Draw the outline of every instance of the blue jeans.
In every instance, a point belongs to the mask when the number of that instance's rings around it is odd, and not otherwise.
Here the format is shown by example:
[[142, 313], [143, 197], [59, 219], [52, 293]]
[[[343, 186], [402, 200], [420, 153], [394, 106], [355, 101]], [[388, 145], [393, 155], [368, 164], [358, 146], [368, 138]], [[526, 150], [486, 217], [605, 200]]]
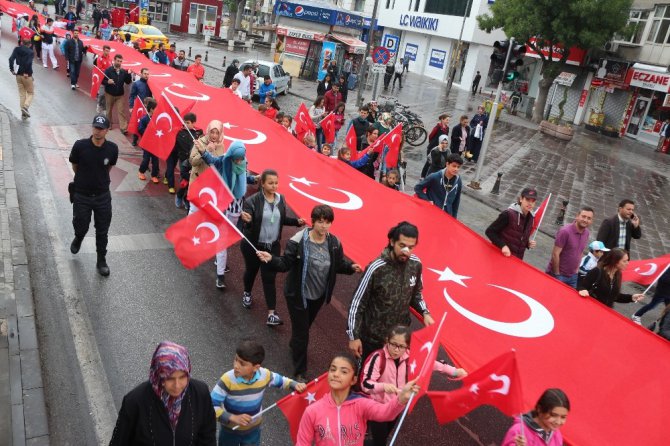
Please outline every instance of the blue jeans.
[[70, 81], [72, 86], [76, 85], [78, 82], [82, 61], [81, 60], [77, 62], [70, 63], [69, 69], [70, 77]]
[[221, 426], [219, 434], [218, 446], [260, 446], [260, 437], [261, 431], [260, 427], [248, 432], [237, 433], [238, 431], [231, 432]]
[[563, 275], [554, 275], [552, 274], [553, 277], [562, 282], [570, 286], [571, 287], [576, 289], [577, 287], [578, 274], [576, 273], [574, 274], [569, 276]]
[[639, 317], [643, 316], [646, 312], [650, 311], [662, 302], [666, 305], [670, 304], [670, 296], [663, 296], [656, 294], [652, 298], [651, 302], [645, 305], [636, 312], [635, 311], [634, 315]]

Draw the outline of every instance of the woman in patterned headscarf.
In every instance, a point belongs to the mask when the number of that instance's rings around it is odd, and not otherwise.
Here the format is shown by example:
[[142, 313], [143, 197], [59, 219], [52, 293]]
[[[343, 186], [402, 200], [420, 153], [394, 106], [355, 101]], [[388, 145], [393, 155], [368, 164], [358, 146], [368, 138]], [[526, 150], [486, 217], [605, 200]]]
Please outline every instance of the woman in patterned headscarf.
[[168, 341], [163, 341], [157, 346], [152, 359], [148, 381], [139, 385], [124, 397], [110, 445], [163, 445], [167, 444], [180, 445], [215, 445], [216, 419], [207, 384], [190, 377], [191, 366], [187, 348]]

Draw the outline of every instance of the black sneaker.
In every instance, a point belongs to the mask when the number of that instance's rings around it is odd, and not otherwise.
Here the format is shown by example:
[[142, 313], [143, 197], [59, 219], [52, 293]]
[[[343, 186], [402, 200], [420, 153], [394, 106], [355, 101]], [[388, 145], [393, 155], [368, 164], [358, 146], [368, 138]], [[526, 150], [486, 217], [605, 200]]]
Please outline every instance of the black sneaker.
[[222, 275], [218, 275], [216, 281], [216, 287], [221, 290], [224, 290], [226, 287], [224, 280], [224, 276]]
[[25, 117], [30, 117], [30, 114], [28, 108], [28, 107], [23, 106], [25, 107], [21, 107], [22, 113]]
[[71, 243], [70, 249], [72, 254], [76, 254], [79, 252], [81, 245], [83, 241], [83, 237], [76, 237], [75, 235], [75, 237]]
[[277, 313], [272, 313], [268, 315], [268, 317], [266, 323], [269, 326], [275, 326], [282, 325], [284, 321], [282, 321]]
[[224, 270], [224, 273], [229, 273], [230, 271], [230, 269], [227, 265]]
[[98, 259], [96, 265], [96, 267], [100, 275], [106, 277], [110, 275], [110, 270], [106, 262], [106, 259], [104, 255], [98, 255]]
[[250, 293], [244, 291], [242, 299], [242, 304], [244, 308], [249, 309], [251, 308], [252, 304], [252, 297]]

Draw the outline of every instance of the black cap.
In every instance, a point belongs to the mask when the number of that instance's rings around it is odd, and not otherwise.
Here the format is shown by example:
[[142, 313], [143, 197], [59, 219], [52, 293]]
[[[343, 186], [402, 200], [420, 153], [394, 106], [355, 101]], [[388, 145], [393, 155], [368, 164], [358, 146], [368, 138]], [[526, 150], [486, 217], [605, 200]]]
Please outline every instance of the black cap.
[[537, 192], [535, 188], [524, 188], [521, 193], [521, 196], [524, 198], [536, 199], [537, 201]]
[[107, 129], [110, 127], [110, 123], [106, 116], [102, 115], [96, 115], [94, 119], [92, 125], [93, 127], [101, 129]]

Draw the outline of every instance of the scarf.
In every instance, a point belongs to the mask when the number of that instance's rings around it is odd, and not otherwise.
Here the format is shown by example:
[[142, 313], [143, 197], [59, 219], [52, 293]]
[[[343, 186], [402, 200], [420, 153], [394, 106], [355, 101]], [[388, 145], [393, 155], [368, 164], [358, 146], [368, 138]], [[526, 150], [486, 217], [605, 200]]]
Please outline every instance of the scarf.
[[[224, 156], [222, 176], [226, 184], [230, 189], [235, 199], [240, 199], [245, 196], [247, 187], [246, 181], [247, 169], [247, 161], [245, 157], [246, 151], [244, 144], [239, 141], [234, 141], [230, 146], [228, 150]], [[244, 160], [238, 164], [233, 161], [240, 158]]]
[[149, 380], [152, 386], [154, 392], [163, 403], [167, 411], [171, 426], [174, 432], [181, 410], [181, 404], [186, 391], [185, 389], [178, 397], [171, 397], [164, 388], [164, 380], [169, 377], [175, 372], [181, 371], [185, 372], [190, 380], [191, 365], [189, 355], [187, 349], [180, 345], [167, 341], [163, 341], [157, 347], [153, 355], [149, 375]]
[[[224, 133], [223, 124], [218, 120], [211, 120], [207, 127], [207, 130], [202, 140], [206, 145], [208, 151], [214, 153], [220, 150], [222, 153], [225, 149], [223, 145]], [[210, 141], [209, 136], [209, 131], [215, 128], [219, 130], [220, 136], [218, 142], [214, 142]]]

